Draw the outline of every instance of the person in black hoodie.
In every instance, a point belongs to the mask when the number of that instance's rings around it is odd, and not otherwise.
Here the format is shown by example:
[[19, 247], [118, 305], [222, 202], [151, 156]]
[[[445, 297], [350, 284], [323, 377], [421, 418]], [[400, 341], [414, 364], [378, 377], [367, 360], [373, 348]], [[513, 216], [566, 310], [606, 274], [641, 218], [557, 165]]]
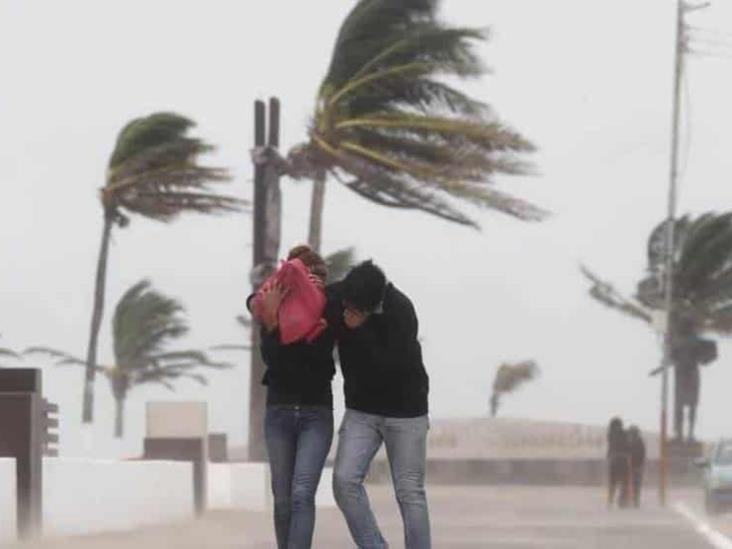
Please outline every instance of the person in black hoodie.
[[[333, 353], [334, 345], [333, 330], [327, 329], [311, 343], [301, 341], [286, 345], [280, 342], [278, 331], [278, 310], [287, 290], [278, 286], [263, 291], [263, 318], [259, 319], [261, 323], [261, 353], [267, 368], [262, 383], [267, 386], [267, 400], [265, 418], [265, 435], [271, 473], [271, 486], [274, 498], [274, 521], [278, 549], [310, 548], [315, 524], [315, 494], [333, 438], [333, 422], [331, 382], [335, 372]], [[315, 282], [324, 285], [327, 273], [324, 260], [307, 246], [298, 246], [290, 251], [288, 260], [299, 258], [309, 269]], [[253, 295], [247, 301], [248, 309]]]
[[625, 507], [627, 503], [630, 457], [627, 437], [621, 418], [615, 417], [609, 423], [607, 434], [608, 485], [607, 503], [608, 509], [617, 502], [618, 507]]
[[363, 483], [373, 457], [383, 443], [389, 460], [396, 496], [404, 523], [405, 549], [426, 549], [431, 546], [429, 513], [424, 485], [426, 460], [426, 439], [428, 428], [428, 377], [423, 364], [421, 348], [418, 338], [418, 322], [414, 307], [408, 297], [387, 280], [383, 272], [370, 260], [353, 268], [342, 282], [328, 287], [329, 303], [326, 316], [329, 324], [335, 331], [344, 383], [346, 410], [340, 430], [333, 482], [335, 500], [344, 515], [356, 545], [361, 548], [383, 548], [387, 546], [374, 517]]
[[637, 426], [633, 425], [628, 428], [627, 433], [628, 449], [630, 457], [630, 469], [632, 488], [633, 501], [628, 503], [639, 509], [640, 505], [644, 469], [646, 457], [646, 448], [640, 430]]

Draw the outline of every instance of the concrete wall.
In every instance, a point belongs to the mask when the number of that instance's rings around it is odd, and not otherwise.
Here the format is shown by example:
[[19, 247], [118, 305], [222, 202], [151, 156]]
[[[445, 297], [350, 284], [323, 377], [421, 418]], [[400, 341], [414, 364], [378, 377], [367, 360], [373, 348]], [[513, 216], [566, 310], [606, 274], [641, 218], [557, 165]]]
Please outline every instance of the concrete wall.
[[[547, 486], [601, 486], [607, 482], [607, 461], [602, 459], [427, 459], [427, 480], [428, 484], [459, 485], [524, 485]], [[672, 486], [700, 486], [704, 474], [689, 459], [679, 458], [671, 458], [669, 465], [669, 476]], [[389, 464], [383, 460], [376, 460], [372, 464], [367, 481], [374, 483], [390, 482]], [[651, 460], [647, 463], [644, 475], [644, 484], [653, 486], [659, 477], [657, 460]]]
[[12, 541], [16, 540], [16, 469], [15, 460], [11, 458], [0, 458], [0, 486], [2, 486], [2, 490], [0, 490], [0, 543]]
[[[209, 508], [214, 509], [244, 509], [258, 511], [270, 510], [273, 504], [271, 492], [269, 464], [265, 463], [210, 463], [209, 468]], [[316, 496], [316, 505], [321, 508], [326, 507], [336, 507], [332, 492], [332, 469], [326, 468], [323, 473]]]
[[183, 462], [147, 461], [111, 461], [59, 458], [45, 458], [44, 463], [44, 535], [90, 534], [95, 532], [125, 530], [145, 525], [188, 519], [193, 515], [192, 464]]

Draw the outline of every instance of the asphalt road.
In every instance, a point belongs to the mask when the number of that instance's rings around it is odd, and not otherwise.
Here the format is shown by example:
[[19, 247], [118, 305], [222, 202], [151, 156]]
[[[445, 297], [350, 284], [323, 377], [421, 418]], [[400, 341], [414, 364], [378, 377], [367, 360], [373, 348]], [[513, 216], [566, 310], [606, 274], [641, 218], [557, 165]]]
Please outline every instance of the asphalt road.
[[[700, 505], [700, 494], [694, 491], [672, 492], [668, 509], [661, 509], [655, 503], [654, 494], [649, 494], [648, 503], [640, 510], [606, 510], [601, 489], [510, 487], [435, 487], [429, 489], [433, 531], [433, 547], [451, 549], [527, 549], [531, 548], [570, 549], [732, 549], [732, 541], [723, 536], [732, 535], [732, 518], [724, 515], [706, 519]], [[83, 538], [49, 540], [32, 546], [38, 549], [72, 548], [77, 549], [143, 549], [179, 547], [189, 549], [261, 549], [274, 547], [269, 513], [245, 512], [214, 512], [197, 521], [151, 528], [135, 532]], [[371, 486], [369, 490], [385, 535], [393, 548], [403, 547], [400, 517], [389, 486]], [[340, 514], [335, 508], [318, 511], [314, 548], [354, 548]], [[17, 547], [29, 548], [28, 544]]]

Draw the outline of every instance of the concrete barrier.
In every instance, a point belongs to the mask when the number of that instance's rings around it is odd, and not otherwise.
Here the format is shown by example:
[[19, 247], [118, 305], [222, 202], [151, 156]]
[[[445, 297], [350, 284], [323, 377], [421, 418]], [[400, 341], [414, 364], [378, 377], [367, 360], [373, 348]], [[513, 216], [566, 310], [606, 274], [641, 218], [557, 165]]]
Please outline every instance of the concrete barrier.
[[[603, 486], [607, 481], [607, 462], [603, 459], [431, 459], [427, 460], [427, 483], [439, 485], [520, 485], [543, 486]], [[669, 462], [669, 477], [672, 486], [692, 487], [701, 485], [703, 474], [688, 458], [672, 458]], [[390, 482], [390, 475], [388, 462], [376, 459], [372, 464], [367, 480], [374, 484]], [[650, 460], [646, 465], [644, 475], [644, 484], [655, 485], [659, 477], [657, 460]]]
[[3, 488], [0, 491], [0, 543], [5, 543], [15, 541], [17, 537], [16, 522], [16, 469], [15, 460], [11, 458], [0, 458], [0, 486]]
[[[255, 511], [266, 511], [272, 509], [273, 504], [270, 483], [270, 473], [268, 463], [210, 463], [209, 468], [208, 502], [211, 509], [243, 509]], [[335, 507], [335, 502], [332, 492], [332, 469], [326, 468], [323, 473], [316, 495], [316, 506], [320, 508]]]
[[194, 512], [193, 486], [191, 481], [192, 464], [183, 462], [147, 461], [112, 461], [59, 458], [46, 458], [43, 465], [44, 475], [44, 535], [53, 536], [129, 530], [142, 526], [191, 518]]

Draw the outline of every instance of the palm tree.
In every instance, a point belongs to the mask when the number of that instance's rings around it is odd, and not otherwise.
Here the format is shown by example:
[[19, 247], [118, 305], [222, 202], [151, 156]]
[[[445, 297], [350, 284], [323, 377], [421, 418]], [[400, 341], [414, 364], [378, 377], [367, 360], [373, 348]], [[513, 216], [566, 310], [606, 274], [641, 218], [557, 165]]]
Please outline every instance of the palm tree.
[[[678, 366], [687, 350], [693, 352], [692, 362], [703, 365], [716, 359], [715, 342], [703, 339], [702, 335], [726, 336], [732, 334], [732, 212], [722, 214], [708, 213], [695, 217], [687, 215], [675, 221], [672, 263], [672, 313], [669, 329], [672, 345], [672, 361]], [[610, 284], [583, 267], [582, 271], [592, 284], [590, 291], [592, 297], [607, 306], [650, 325], [655, 312], [662, 312], [664, 308], [665, 255], [667, 222], [663, 222], [654, 228], [648, 239], [647, 248], [648, 263], [646, 273], [638, 282], [635, 296], [625, 297]], [[662, 368], [652, 370], [651, 375], [660, 373]], [[676, 405], [678, 410], [680, 405], [677, 399]], [[676, 367], [676, 376], [680, 373]]]
[[[171, 344], [186, 334], [190, 330], [183, 314], [185, 309], [179, 302], [153, 289], [148, 281], [143, 280], [128, 289], [116, 306], [113, 321], [114, 364], [108, 365], [96, 365], [94, 369], [108, 379], [115, 401], [115, 437], [122, 438], [124, 431], [124, 407], [130, 391], [137, 386], [147, 384], [160, 384], [174, 391], [174, 382], [183, 378], [191, 379], [201, 384], [207, 384], [206, 378], [195, 370], [202, 368], [226, 368], [228, 364], [211, 361], [206, 353], [196, 350], [169, 350]], [[70, 365], [86, 367], [86, 362], [70, 354], [45, 347], [33, 347], [26, 350], [26, 354], [44, 354], [52, 356], [59, 366]]]
[[495, 418], [500, 407], [501, 399], [503, 396], [512, 392], [527, 382], [536, 378], [539, 373], [539, 369], [536, 363], [532, 360], [528, 360], [516, 363], [505, 363], [500, 365], [496, 372], [493, 384], [493, 391], [490, 401], [491, 415]]
[[479, 29], [451, 27], [437, 19], [438, 0], [359, 0], [341, 26], [326, 75], [319, 89], [308, 141], [292, 149], [281, 166], [291, 177], [312, 179], [314, 183], [308, 242], [316, 250], [320, 249], [326, 176], [331, 175], [360, 196], [383, 206], [423, 211], [453, 222], [477, 227], [477, 223], [453, 203], [456, 199], [498, 210], [525, 220], [541, 220], [546, 213], [524, 201], [494, 189], [492, 184], [495, 174], [526, 174], [531, 168], [523, 160], [524, 154], [535, 150], [530, 142], [501, 122], [486, 103], [468, 96], [447, 83], [446, 78], [474, 78], [486, 74], [486, 68], [474, 52], [474, 44], [487, 38], [487, 33]]
[[159, 112], [148, 116], [132, 120], [121, 130], [109, 161], [105, 186], [101, 189], [100, 196], [103, 212], [103, 225], [101, 245], [98, 259], [93, 308], [86, 364], [82, 418], [85, 423], [93, 421], [93, 392], [97, 361], [98, 335], [103, 315], [107, 263], [111, 233], [114, 226], [124, 227], [128, 225], [130, 213], [161, 222], [170, 222], [182, 213], [192, 211], [206, 214], [237, 210], [243, 203], [239, 200], [213, 193], [209, 185], [227, 181], [230, 177], [225, 169], [199, 165], [199, 155], [212, 151], [213, 147], [200, 139], [189, 135], [189, 131], [195, 126], [194, 122], [176, 113]]
[[496, 417], [501, 404], [501, 399], [503, 396], [513, 392], [526, 382], [536, 378], [539, 374], [539, 368], [533, 360], [526, 360], [512, 364], [507, 362], [500, 365], [496, 371], [496, 376], [493, 380], [493, 393], [490, 400], [491, 408], [491, 416]]
[[[732, 334], [732, 212], [722, 214], [706, 213], [695, 218], [688, 215], [676, 220], [673, 253], [673, 271], [672, 275], [673, 303], [671, 327], [678, 329], [683, 325], [690, 324], [694, 333]], [[662, 311], [664, 307], [664, 291], [663, 286], [666, 221], [653, 229], [648, 240], [648, 262], [646, 275], [639, 280], [635, 297], [624, 297], [609, 283], [603, 281], [586, 268], [582, 268], [584, 274], [592, 282], [591, 295], [598, 301], [647, 323], [651, 322], [653, 311]]]

